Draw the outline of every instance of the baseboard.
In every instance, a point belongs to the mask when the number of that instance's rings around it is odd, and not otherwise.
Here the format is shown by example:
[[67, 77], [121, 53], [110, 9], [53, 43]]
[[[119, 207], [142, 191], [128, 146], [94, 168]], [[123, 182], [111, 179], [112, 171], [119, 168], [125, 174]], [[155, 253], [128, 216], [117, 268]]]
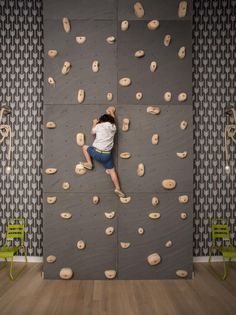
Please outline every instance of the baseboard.
[[[43, 261], [43, 257], [29, 256], [28, 255], [27, 259], [29, 263], [42, 263]], [[14, 261], [17, 262], [23, 262], [25, 261], [24, 256], [14, 256]]]
[[[193, 257], [193, 262], [196, 263], [204, 263], [208, 262], [209, 258], [209, 256], [201, 256], [197, 257]], [[214, 262], [222, 262], [222, 256], [212, 256], [212, 257], [211, 261]], [[236, 261], [235, 257], [233, 260], [232, 258], [232, 261]]]

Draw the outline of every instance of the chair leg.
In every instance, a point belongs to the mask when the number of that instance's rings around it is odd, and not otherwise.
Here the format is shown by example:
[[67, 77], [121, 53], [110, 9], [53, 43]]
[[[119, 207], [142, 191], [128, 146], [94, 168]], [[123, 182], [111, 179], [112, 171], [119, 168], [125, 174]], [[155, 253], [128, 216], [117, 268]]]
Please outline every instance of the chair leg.
[[13, 271], [13, 257], [11, 257], [10, 265], [10, 269], [9, 273], [11, 280], [14, 280]]
[[2, 267], [1, 265], [0, 270], [4, 269], [7, 265], [7, 259], [5, 257], [5, 262], [4, 260]]

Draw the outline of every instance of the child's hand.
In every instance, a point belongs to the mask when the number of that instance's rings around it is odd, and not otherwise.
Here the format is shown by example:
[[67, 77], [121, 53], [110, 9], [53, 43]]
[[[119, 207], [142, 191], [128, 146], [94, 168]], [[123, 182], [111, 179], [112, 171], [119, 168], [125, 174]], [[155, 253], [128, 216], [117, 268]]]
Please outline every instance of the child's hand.
[[93, 125], [95, 125], [100, 121], [96, 118], [94, 119], [93, 120]]

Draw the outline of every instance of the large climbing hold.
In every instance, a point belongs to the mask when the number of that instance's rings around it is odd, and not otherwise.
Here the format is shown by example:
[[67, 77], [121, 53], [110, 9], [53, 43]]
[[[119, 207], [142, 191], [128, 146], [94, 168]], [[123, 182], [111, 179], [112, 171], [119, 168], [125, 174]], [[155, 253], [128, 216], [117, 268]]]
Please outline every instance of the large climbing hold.
[[183, 130], [187, 129], [188, 125], [188, 122], [184, 120], [182, 121], [181, 121], [180, 125], [180, 129]]
[[172, 96], [171, 92], [167, 91], [169, 92], [165, 92], [164, 96], [164, 100], [167, 102], [170, 102], [172, 98]]
[[171, 190], [175, 188], [176, 186], [176, 181], [172, 179], [166, 179], [162, 181], [162, 184], [163, 188], [168, 189], [166, 190]]
[[151, 212], [153, 213], [149, 213], [148, 217], [153, 220], [157, 220], [158, 219], [162, 216], [161, 215], [159, 212]]
[[117, 39], [113, 36], [110, 36], [106, 38], [107, 43], [110, 44], [114, 44], [116, 40]]
[[137, 175], [141, 177], [144, 176], [145, 172], [145, 167], [143, 163], [139, 163], [137, 169]]
[[58, 50], [50, 50], [48, 51], [48, 55], [51, 59], [52, 58], [56, 57], [58, 52], [56, 51]]
[[171, 35], [168, 34], [164, 36], [164, 42], [163, 40], [164, 46], [168, 47], [170, 45], [171, 39]]
[[104, 214], [107, 219], [113, 219], [115, 216], [115, 211], [111, 211], [109, 212], [105, 212]]
[[177, 276], [181, 278], [184, 278], [188, 276], [188, 272], [184, 270], [177, 270], [176, 273]]
[[147, 109], [147, 113], [154, 114], [152, 115], [156, 115], [160, 114], [160, 110], [161, 111], [159, 107], [157, 106], [148, 106]]
[[66, 61], [65, 61], [62, 68], [62, 71], [61, 71], [63, 75], [64, 75], [68, 74], [71, 68], [71, 66], [70, 62]]
[[120, 202], [124, 204], [126, 204], [130, 202], [131, 201], [131, 197], [129, 196], [127, 197], [120, 197]]
[[107, 279], [114, 279], [116, 277], [116, 273], [118, 273], [114, 270], [106, 270], [104, 273]]
[[179, 59], [184, 59], [186, 54], [186, 49], [183, 45], [182, 48], [181, 46], [178, 52], [178, 55]]
[[76, 136], [76, 141], [79, 146], [83, 146], [85, 142], [85, 137], [83, 133], [78, 133]]
[[129, 22], [126, 20], [125, 20], [121, 22], [121, 30], [123, 31], [127, 31], [129, 27]]
[[75, 173], [78, 175], [83, 175], [87, 172], [86, 168], [81, 164], [83, 163], [80, 163], [76, 165], [75, 169]]
[[152, 204], [154, 207], [158, 205], [159, 204], [159, 200], [157, 196], [153, 196], [152, 199]]
[[49, 175], [50, 174], [54, 174], [58, 171], [57, 170], [56, 168], [47, 168], [45, 171], [45, 173]]
[[136, 93], [136, 98], [137, 100], [141, 100], [143, 96], [142, 91], [141, 93], [140, 91]]
[[56, 260], [56, 256], [53, 255], [49, 255], [49, 257], [48, 255], [46, 259], [48, 263], [54, 263]]
[[157, 145], [159, 141], [159, 135], [157, 134], [153, 134], [152, 137], [151, 142], [153, 145]]
[[62, 218], [67, 220], [71, 218], [72, 216], [72, 214], [68, 212], [63, 212], [60, 214], [61, 218]]
[[186, 16], [187, 12], [187, 1], [180, 1], [178, 9], [178, 14], [179, 18], [182, 18]]
[[180, 195], [178, 198], [179, 202], [182, 203], [188, 203], [189, 199], [188, 195]]
[[130, 120], [128, 118], [124, 118], [123, 121], [122, 127], [122, 131], [126, 131], [125, 132], [129, 130]]
[[147, 26], [149, 30], [154, 31], [152, 30], [156, 30], [159, 26], [160, 24], [158, 20], [153, 20], [149, 22], [148, 22]]
[[77, 247], [80, 251], [81, 250], [85, 249], [86, 245], [84, 241], [83, 240], [79, 240], [77, 243]]
[[63, 27], [65, 32], [68, 33], [70, 32], [71, 28], [69, 19], [66, 17], [64, 17], [63, 20]]
[[93, 196], [92, 199], [93, 204], [97, 205], [98, 204], [100, 200], [99, 196]]
[[178, 158], [183, 159], [187, 157], [187, 151], [182, 151], [184, 152], [178, 152], [176, 153], [177, 157], [180, 157]]
[[47, 198], [47, 202], [48, 204], [52, 204], [56, 203], [57, 199], [57, 197], [55, 196], [48, 196]]
[[56, 83], [56, 82], [53, 77], [48, 77], [48, 84], [54, 87], [55, 87]]
[[56, 123], [52, 121], [48, 121], [50, 122], [47, 122], [46, 127], [49, 129], [55, 129], [56, 127]]
[[119, 84], [124, 87], [127, 87], [131, 85], [131, 79], [127, 77], [123, 77], [125, 78], [121, 78], [119, 81]]
[[78, 36], [76, 37], [76, 41], [78, 44], [82, 44], [86, 42], [86, 37], [84, 36]]
[[157, 62], [155, 61], [153, 61], [151, 62], [149, 67], [151, 72], [155, 72], [157, 68]]
[[161, 258], [159, 254], [158, 253], [154, 253], [150, 255], [147, 257], [147, 259], [148, 263], [152, 266], [157, 265], [161, 262]]
[[99, 71], [99, 62], [96, 60], [94, 60], [92, 64], [92, 70], [95, 74], [96, 73]]
[[63, 268], [60, 270], [60, 271], [59, 275], [61, 279], [68, 280], [72, 278], [73, 276], [73, 272], [71, 268], [67, 267]]
[[83, 89], [79, 89], [78, 91], [78, 95], [77, 98], [79, 105], [81, 102], [82, 104], [85, 98], [85, 91]]
[[139, 2], [136, 2], [134, 5], [134, 12], [136, 16], [136, 17], [141, 18], [143, 17], [145, 12], [144, 11], [143, 5]]
[[187, 94], [185, 93], [180, 93], [178, 96], [178, 100], [179, 102], [183, 102], [187, 100]]
[[137, 58], [141, 58], [145, 56], [145, 54], [144, 50], [139, 50], [135, 52], [134, 56]]
[[120, 246], [124, 249], [126, 249], [130, 247], [130, 243], [128, 242], [120, 242]]
[[110, 226], [105, 229], [105, 234], [109, 236], [113, 234], [115, 230], [114, 227]]

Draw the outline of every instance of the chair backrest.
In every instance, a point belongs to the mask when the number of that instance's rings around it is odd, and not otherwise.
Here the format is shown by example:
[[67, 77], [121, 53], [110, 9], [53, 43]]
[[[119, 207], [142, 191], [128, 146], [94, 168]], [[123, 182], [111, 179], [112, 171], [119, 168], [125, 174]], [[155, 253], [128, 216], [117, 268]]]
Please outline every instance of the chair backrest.
[[230, 230], [228, 224], [213, 224], [212, 227], [212, 240], [215, 241], [216, 239], [220, 239], [220, 238], [227, 241], [230, 241]]
[[[6, 241], [15, 240], [15, 239], [19, 239], [21, 240], [21, 244], [23, 244], [24, 240], [24, 221], [20, 220], [14, 220], [16, 221], [11, 221], [8, 223], [7, 230]], [[16, 223], [14, 222], [17, 222], [18, 221], [18, 223]]]

